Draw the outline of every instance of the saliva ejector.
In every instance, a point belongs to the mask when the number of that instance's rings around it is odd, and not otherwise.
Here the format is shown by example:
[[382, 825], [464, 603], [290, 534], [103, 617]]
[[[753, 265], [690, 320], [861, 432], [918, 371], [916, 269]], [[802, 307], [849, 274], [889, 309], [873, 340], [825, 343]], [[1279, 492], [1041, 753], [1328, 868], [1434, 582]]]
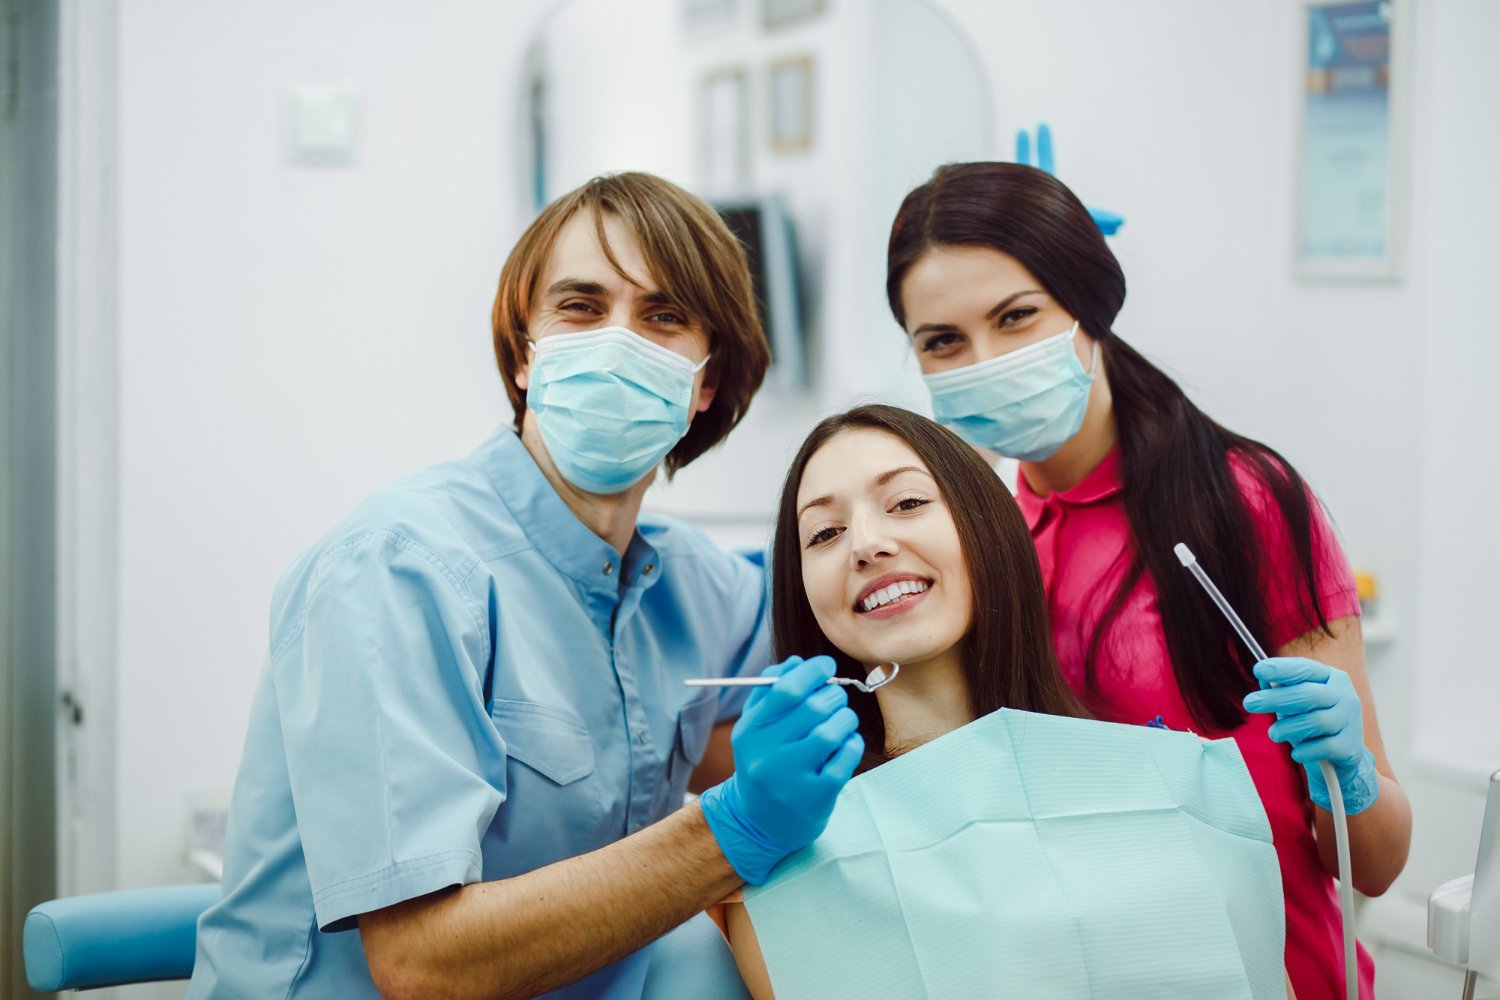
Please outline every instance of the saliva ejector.
[[[1358, 1000], [1357, 957], [1355, 943], [1353, 897], [1347, 823], [1342, 792], [1330, 761], [1322, 760], [1319, 764], [1329, 793], [1337, 851], [1339, 888], [1342, 916], [1346, 995], [1351, 1000]], [[1224, 616], [1255, 659], [1257, 663], [1269, 657], [1184, 543], [1174, 545], [1174, 552], [1181, 563], [1194, 577]]]

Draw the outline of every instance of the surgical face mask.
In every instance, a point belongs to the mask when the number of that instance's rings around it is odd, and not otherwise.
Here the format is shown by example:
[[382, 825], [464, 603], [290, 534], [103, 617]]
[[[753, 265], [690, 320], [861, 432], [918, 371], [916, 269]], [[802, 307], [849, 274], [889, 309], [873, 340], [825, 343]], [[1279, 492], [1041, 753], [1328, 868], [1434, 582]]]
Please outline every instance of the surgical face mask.
[[1072, 345], [1079, 328], [1076, 320], [1068, 330], [1004, 355], [950, 371], [925, 375], [936, 419], [970, 443], [1022, 461], [1042, 461], [1054, 455], [1082, 426], [1097, 360], [1096, 341], [1089, 369], [1085, 372]]
[[620, 326], [588, 332], [552, 335], [533, 343], [534, 353], [527, 390], [527, 405], [536, 415], [541, 436], [555, 467], [572, 485], [592, 494], [617, 494], [636, 484], [664, 458], [687, 431], [695, 375], [707, 363], [708, 357], [696, 365], [680, 355]]

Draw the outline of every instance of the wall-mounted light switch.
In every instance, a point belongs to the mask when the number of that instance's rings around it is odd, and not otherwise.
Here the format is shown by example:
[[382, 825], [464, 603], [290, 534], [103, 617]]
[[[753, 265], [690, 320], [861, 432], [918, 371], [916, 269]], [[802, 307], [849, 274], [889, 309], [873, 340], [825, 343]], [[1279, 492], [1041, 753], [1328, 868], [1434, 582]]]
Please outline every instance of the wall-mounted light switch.
[[287, 161], [296, 165], [329, 166], [353, 166], [357, 160], [360, 125], [360, 94], [356, 88], [348, 86], [294, 86], [289, 93], [287, 117]]

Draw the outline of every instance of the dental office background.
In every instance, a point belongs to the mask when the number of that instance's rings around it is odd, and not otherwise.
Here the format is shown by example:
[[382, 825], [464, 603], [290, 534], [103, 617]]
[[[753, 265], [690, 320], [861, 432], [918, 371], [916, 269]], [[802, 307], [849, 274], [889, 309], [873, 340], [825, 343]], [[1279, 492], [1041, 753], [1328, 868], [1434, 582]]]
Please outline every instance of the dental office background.
[[[1322, 154], [1310, 129], [1308, 7], [1299, 0], [1185, 4], [1164, 0], [447, 0], [419, 5], [341, 0], [201, 4], [192, 0], [3, 0], [0, 24], [0, 301], [4, 306], [0, 617], [0, 996], [27, 996], [19, 966], [20, 915], [40, 897], [208, 879], [265, 645], [268, 598], [287, 562], [367, 493], [416, 468], [466, 452], [509, 415], [491, 356], [488, 311], [500, 263], [539, 203], [602, 171], [637, 168], [658, 172], [759, 222], [778, 359], [770, 380], [729, 442], [650, 494], [647, 505], [695, 520], [729, 546], [763, 539], [789, 455], [818, 415], [875, 395], [926, 408], [919, 378], [883, 296], [885, 234], [901, 196], [943, 161], [1013, 157], [1015, 132], [1051, 123], [1059, 175], [1087, 203], [1126, 217], [1112, 243], [1131, 284], [1116, 330], [1171, 371], [1212, 416], [1287, 453], [1330, 504], [1354, 564], [1379, 580], [1366, 620], [1367, 656], [1388, 749], [1417, 813], [1411, 863], [1387, 897], [1364, 902], [1360, 922], [1386, 998], [1456, 994], [1459, 978], [1425, 952], [1426, 893], [1473, 868], [1487, 774], [1500, 766], [1500, 670], [1495, 669], [1500, 331], [1493, 322], [1500, 225], [1500, 1], [1468, 0], [1370, 4], [1395, 17], [1388, 102], [1376, 120], [1393, 142], [1364, 172], [1384, 226], [1373, 254], [1351, 243], [1349, 267], [1320, 267], [1309, 232], [1342, 224], [1299, 209]], [[181, 987], [116, 990], [120, 997], [180, 996]]]

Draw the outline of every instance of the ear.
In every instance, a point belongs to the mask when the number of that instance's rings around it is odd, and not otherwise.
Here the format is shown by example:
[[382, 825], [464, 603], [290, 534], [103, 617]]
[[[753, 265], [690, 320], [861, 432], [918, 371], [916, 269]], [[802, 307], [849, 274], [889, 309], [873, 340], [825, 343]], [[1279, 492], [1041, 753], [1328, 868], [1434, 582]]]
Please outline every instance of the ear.
[[698, 389], [697, 405], [695, 412], [700, 413], [705, 412], [711, 405], [716, 395], [717, 389], [717, 384], [710, 385], [706, 380]]
[[523, 394], [527, 391], [529, 384], [529, 372], [535, 353], [529, 344], [524, 345], [525, 355], [524, 363], [518, 367], [513, 377], [513, 382]]

